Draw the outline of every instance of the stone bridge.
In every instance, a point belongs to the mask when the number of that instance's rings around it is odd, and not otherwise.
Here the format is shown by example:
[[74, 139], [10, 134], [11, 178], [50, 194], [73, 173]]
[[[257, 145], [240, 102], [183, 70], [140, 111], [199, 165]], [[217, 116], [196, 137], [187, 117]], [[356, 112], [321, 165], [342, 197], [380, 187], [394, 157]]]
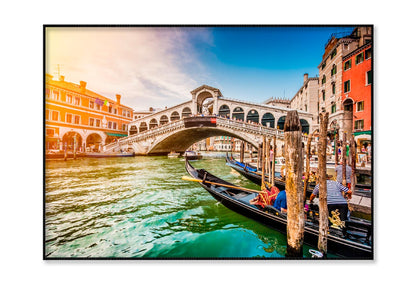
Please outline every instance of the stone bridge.
[[[263, 104], [251, 103], [223, 97], [219, 89], [204, 85], [190, 92], [192, 93], [192, 100], [138, 119], [129, 124], [129, 136], [121, 139], [116, 143], [104, 146], [104, 152], [113, 152], [122, 149], [132, 149], [136, 154], [151, 155], [160, 155], [169, 153], [170, 151], [183, 152], [194, 143], [206, 138], [214, 136], [231, 136], [247, 142], [257, 148], [264, 135], [271, 137], [277, 135], [278, 145], [283, 142], [283, 127], [286, 115], [291, 109]], [[302, 111], [298, 111], [303, 131], [307, 133], [311, 130], [308, 126], [312, 124], [312, 114]]]

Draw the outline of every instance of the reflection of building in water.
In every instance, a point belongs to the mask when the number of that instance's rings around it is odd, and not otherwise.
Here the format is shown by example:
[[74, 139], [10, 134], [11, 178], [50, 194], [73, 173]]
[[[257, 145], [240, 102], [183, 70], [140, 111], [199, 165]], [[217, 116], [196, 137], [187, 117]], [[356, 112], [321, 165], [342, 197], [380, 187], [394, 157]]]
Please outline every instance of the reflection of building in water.
[[79, 85], [65, 81], [63, 76], [60, 76], [59, 80], [53, 80], [53, 76], [47, 74], [45, 85], [45, 146], [46, 150], [62, 150], [66, 148], [71, 150], [75, 147], [79, 151], [99, 151], [104, 145], [116, 140], [120, 137], [127, 136], [128, 124], [132, 121], [133, 113], [133, 109], [120, 103], [121, 98], [121, 94], [116, 94], [116, 101], [86, 89], [86, 82], [81, 81]]

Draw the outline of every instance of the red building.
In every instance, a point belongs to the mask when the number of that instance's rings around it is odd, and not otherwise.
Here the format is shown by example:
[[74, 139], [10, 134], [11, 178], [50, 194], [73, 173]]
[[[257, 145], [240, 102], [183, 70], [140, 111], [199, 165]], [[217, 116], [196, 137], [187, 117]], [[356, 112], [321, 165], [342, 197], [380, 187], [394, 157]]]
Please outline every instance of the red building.
[[354, 135], [360, 150], [363, 145], [366, 147], [371, 144], [372, 118], [372, 85], [373, 81], [372, 58], [372, 42], [370, 41], [343, 57], [343, 75], [342, 73], [343, 88], [342, 99], [344, 107], [352, 107], [353, 115], [352, 132]]

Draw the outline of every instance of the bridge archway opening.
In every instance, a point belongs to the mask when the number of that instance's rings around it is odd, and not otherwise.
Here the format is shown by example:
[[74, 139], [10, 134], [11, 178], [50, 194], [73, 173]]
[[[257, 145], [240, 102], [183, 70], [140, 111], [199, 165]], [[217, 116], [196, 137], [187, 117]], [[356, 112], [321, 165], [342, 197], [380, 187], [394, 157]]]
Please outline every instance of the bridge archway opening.
[[154, 117], [151, 121], [150, 119], [149, 125], [149, 129], [150, 129], [154, 128], [158, 126], [158, 123], [156, 119]]
[[189, 107], [185, 107], [182, 111], [182, 118], [188, 117], [191, 116], [192, 113], [190, 108]]
[[244, 116], [245, 116], [243, 108], [239, 107], [235, 107], [232, 114], [232, 118], [238, 120], [244, 121]]
[[226, 117], [224, 118], [229, 118], [230, 116], [230, 108], [227, 106], [229, 105], [225, 105], [225, 104], [221, 106], [219, 110], [219, 116]]
[[164, 116], [161, 116], [160, 121], [160, 125], [163, 125], [169, 123], [169, 120], [167, 116], [166, 115], [162, 115]]
[[148, 129], [147, 126], [146, 122], [141, 122], [139, 128], [139, 132], [143, 132], [147, 130]]
[[170, 118], [171, 122], [175, 121], [180, 120], [180, 116], [178, 112], [176, 111], [175, 111], [171, 114]]
[[283, 130], [284, 129], [284, 125], [286, 117], [287, 116], [283, 116], [279, 118], [277, 124], [277, 129]]
[[273, 115], [274, 114], [272, 114], [268, 112], [269, 113], [265, 113], [262, 118], [261, 124], [264, 126], [270, 127], [273, 128], [275, 127], [275, 119]]
[[197, 110], [198, 114], [200, 114], [209, 115], [213, 113], [213, 104], [214, 100], [213, 96], [210, 92], [206, 91], [205, 91], [197, 95], [196, 101], [197, 105]]
[[138, 130], [136, 126], [134, 125], [133, 124], [130, 128], [129, 133], [129, 135], [132, 135], [137, 134]]
[[247, 115], [247, 122], [252, 121], [250, 122], [259, 123], [259, 115], [257, 111], [253, 109], [249, 111]]
[[309, 133], [309, 123], [304, 119], [300, 119], [300, 121], [302, 129], [302, 133], [310, 134]]

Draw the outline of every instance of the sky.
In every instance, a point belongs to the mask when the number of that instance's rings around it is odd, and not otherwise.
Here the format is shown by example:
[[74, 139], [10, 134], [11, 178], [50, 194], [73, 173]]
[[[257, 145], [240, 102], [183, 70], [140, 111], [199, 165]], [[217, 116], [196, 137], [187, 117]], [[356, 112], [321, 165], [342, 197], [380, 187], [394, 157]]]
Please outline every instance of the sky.
[[116, 94], [122, 94], [121, 103], [131, 107], [135, 110], [170, 107], [191, 99], [190, 91], [204, 84], [220, 89], [224, 97], [259, 103], [263, 102], [271, 97], [292, 98], [302, 85], [304, 73], [308, 73], [310, 77], [318, 76], [319, 72], [317, 67], [321, 62], [325, 44], [333, 33], [351, 32], [354, 27], [328, 26], [289, 26], [197, 27], [118, 27], [114, 26], [100, 27], [47, 27], [45, 34], [45, 71], [58, 79], [58, 75], [63, 75], [67, 81], [79, 84], [79, 81], [86, 81], [88, 89], [114, 100]]

